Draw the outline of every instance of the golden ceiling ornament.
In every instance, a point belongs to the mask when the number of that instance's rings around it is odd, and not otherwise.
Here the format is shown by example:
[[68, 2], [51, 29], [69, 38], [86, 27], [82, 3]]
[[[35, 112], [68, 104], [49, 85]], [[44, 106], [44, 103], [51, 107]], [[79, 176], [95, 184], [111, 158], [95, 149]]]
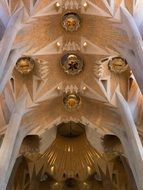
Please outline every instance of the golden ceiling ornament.
[[109, 62], [109, 64], [108, 65], [110, 70], [115, 73], [119, 74], [124, 72], [128, 70], [129, 66], [128, 68], [128, 63], [127, 62], [124, 58], [120, 57], [113, 57]]
[[81, 57], [78, 55], [74, 53], [72, 53], [68, 54], [70, 53], [66, 54], [62, 57], [61, 62], [61, 64], [63, 68], [66, 73], [72, 75], [76, 75], [83, 71], [84, 63]]
[[77, 31], [80, 26], [81, 21], [80, 16], [76, 13], [71, 13], [73, 12], [69, 13], [66, 13], [62, 18], [62, 25], [65, 30], [69, 32], [72, 32]]
[[33, 59], [30, 57], [21, 57], [21, 59], [20, 57], [16, 63], [15, 67], [17, 71], [23, 75], [26, 75], [30, 73], [34, 69], [35, 63], [34, 59]]
[[81, 99], [79, 95], [74, 93], [67, 93], [69, 94], [65, 94], [63, 98], [63, 102], [65, 106], [68, 110], [73, 111], [79, 108], [79, 107], [81, 103]]

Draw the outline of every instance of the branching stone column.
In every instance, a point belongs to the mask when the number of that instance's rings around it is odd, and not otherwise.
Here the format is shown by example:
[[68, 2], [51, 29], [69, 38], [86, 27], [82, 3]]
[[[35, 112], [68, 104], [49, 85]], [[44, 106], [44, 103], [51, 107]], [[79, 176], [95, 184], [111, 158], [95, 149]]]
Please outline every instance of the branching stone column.
[[[24, 44], [17, 44], [17, 45], [15, 48], [14, 45], [13, 45], [17, 35], [20, 30], [24, 25], [22, 23], [24, 12], [22, 7], [16, 11], [10, 18], [8, 23], [4, 34], [0, 44], [0, 83], [0, 93], [2, 93], [10, 77], [16, 62], [19, 57], [26, 51], [29, 47], [26, 43]], [[0, 10], [1, 12], [1, 8]], [[1, 16], [0, 18], [1, 20]], [[14, 51], [11, 51], [12, 50]]]
[[[126, 8], [122, 7], [120, 12], [121, 16], [121, 23], [122, 23], [120, 27], [127, 33], [129, 41], [129, 43], [125, 43], [119, 42], [115, 44], [115, 48], [127, 61], [135, 77], [141, 91], [143, 94], [143, 77], [142, 73], [143, 67], [143, 42], [141, 34], [139, 30], [133, 17]], [[142, 20], [142, 17], [141, 18]]]
[[21, 98], [17, 103], [14, 110], [7, 128], [4, 139], [2, 145], [0, 149], [0, 190], [5, 190], [7, 185], [14, 165], [19, 152], [20, 147], [22, 142], [25, 135], [25, 132], [23, 126], [20, 125], [21, 123], [22, 118], [25, 112], [26, 106], [26, 99], [25, 97], [21, 97]]
[[122, 143], [125, 153], [127, 157], [132, 171], [135, 179], [138, 190], [143, 190], [143, 149], [139, 135], [135, 124], [131, 113], [129, 107], [127, 103], [121, 94], [117, 94], [117, 103], [124, 127], [124, 132], [122, 135], [118, 136], [120, 139]]

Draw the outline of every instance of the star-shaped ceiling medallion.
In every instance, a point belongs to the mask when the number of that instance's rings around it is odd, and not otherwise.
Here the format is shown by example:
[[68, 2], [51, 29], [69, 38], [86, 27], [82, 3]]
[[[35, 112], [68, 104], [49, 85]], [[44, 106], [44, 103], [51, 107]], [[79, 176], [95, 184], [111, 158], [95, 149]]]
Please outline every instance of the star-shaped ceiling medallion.
[[76, 75], [80, 73], [83, 69], [84, 65], [83, 61], [81, 57], [73, 53], [69, 54], [67, 54], [63, 56], [61, 60], [61, 64], [63, 68], [66, 73], [72, 75]]

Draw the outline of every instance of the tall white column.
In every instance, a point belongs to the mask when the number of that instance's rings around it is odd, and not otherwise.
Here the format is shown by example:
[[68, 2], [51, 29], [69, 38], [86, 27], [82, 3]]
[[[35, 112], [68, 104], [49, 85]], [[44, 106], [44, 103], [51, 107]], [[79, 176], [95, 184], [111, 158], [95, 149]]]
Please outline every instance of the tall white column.
[[132, 171], [135, 179], [138, 190], [143, 190], [143, 149], [139, 135], [135, 124], [131, 113], [129, 107], [127, 103], [121, 94], [117, 94], [117, 103], [123, 124], [124, 128], [124, 132], [120, 135], [118, 136], [120, 139], [122, 143], [125, 153], [127, 157]]
[[26, 100], [25, 98], [22, 98], [16, 105], [12, 115], [6, 131], [2, 145], [0, 149], [0, 190], [5, 190], [7, 186], [13, 167], [17, 158], [21, 144], [25, 135], [24, 129], [22, 125], [21, 127], [21, 121], [23, 116], [25, 112], [25, 108]]

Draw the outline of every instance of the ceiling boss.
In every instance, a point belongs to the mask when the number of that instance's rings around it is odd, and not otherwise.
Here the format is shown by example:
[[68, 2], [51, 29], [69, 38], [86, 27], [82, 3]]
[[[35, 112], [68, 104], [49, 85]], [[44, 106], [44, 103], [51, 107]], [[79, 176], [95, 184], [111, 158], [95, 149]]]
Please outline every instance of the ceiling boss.
[[68, 110], [73, 111], [79, 108], [79, 107], [81, 103], [81, 99], [79, 95], [74, 93], [68, 93], [70, 94], [65, 94], [63, 98], [63, 102], [65, 106]]
[[79, 74], [82, 70], [83, 71], [84, 64], [82, 58], [80, 56], [73, 53], [69, 53], [71, 54], [65, 54], [61, 59], [61, 64], [65, 72], [66, 73], [71, 75], [75, 75]]
[[26, 75], [30, 73], [34, 69], [35, 61], [30, 57], [22, 57], [20, 58], [19, 58], [15, 66], [16, 70], [20, 73], [24, 75]]
[[128, 64], [126, 60], [121, 57], [115, 57], [111, 59], [108, 64], [110, 70], [115, 73], [119, 74], [124, 72], [128, 70], [129, 66], [128, 68]]
[[77, 31], [80, 26], [81, 21], [80, 16], [76, 13], [71, 13], [73, 12], [69, 13], [66, 13], [62, 18], [62, 25], [65, 30], [69, 32], [72, 32]]

